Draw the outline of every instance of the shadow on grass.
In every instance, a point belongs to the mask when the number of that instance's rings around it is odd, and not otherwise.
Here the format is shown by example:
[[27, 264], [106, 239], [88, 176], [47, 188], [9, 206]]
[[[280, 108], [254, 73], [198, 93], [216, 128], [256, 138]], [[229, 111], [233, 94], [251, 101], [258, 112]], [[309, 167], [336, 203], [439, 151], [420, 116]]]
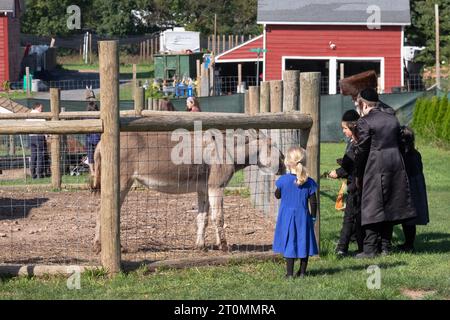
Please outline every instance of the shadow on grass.
[[41, 207], [45, 203], [50, 200], [46, 198], [22, 199], [0, 198], [0, 220], [9, 220], [26, 219], [29, 215], [32, 209]]
[[415, 253], [450, 253], [450, 233], [422, 233], [417, 235], [415, 243]]
[[[358, 265], [346, 267], [337, 268], [339, 267], [331, 268], [313, 269], [308, 271], [308, 275], [311, 276], [330, 275], [346, 271], [362, 271], [367, 269], [367, 264], [362, 264]], [[380, 269], [385, 270], [389, 268], [393, 268], [406, 265], [408, 264], [404, 262], [393, 262], [376, 263], [374, 262], [373, 264], [377, 265]], [[361, 260], [355, 260], [355, 262], [356, 262]]]

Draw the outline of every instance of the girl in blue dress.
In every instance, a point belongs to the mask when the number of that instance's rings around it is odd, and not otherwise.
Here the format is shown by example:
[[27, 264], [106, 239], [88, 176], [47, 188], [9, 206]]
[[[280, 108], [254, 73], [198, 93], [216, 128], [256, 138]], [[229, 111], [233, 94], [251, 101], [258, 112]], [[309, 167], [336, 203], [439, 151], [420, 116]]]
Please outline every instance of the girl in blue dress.
[[[309, 256], [313, 256], [319, 254], [314, 231], [314, 226], [317, 210], [317, 185], [315, 181], [309, 177], [306, 168], [306, 151], [299, 147], [291, 147], [287, 153], [285, 163], [288, 173], [280, 177], [276, 182], [276, 190], [275, 194], [276, 198], [281, 200], [274, 238], [273, 245], [273, 252], [282, 254], [286, 260], [287, 268], [286, 278], [293, 277], [295, 259], [301, 259], [300, 268], [296, 275], [298, 277], [304, 277], [305, 275]], [[308, 202], [311, 207], [311, 212], [308, 207]]]

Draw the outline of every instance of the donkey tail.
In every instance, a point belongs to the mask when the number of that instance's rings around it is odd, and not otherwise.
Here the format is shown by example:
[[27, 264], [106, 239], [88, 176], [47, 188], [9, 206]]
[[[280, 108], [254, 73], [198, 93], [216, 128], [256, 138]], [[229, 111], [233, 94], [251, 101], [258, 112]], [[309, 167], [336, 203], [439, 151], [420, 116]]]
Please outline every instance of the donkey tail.
[[96, 192], [100, 192], [101, 182], [101, 151], [100, 153], [101, 146], [101, 142], [99, 142], [95, 150], [94, 157], [94, 168], [93, 172], [91, 176], [90, 183], [91, 191]]

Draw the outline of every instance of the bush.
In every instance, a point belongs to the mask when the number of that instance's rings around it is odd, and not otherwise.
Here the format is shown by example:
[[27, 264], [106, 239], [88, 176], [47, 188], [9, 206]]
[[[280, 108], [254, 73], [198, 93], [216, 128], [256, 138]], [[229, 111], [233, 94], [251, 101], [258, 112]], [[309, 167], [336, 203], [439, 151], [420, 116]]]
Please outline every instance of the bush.
[[444, 128], [444, 121], [443, 123], [448, 107], [448, 98], [447, 93], [445, 96], [440, 99], [440, 102], [438, 111], [436, 114], [434, 119], [436, 132], [436, 137], [440, 139], [444, 138], [443, 132]]
[[450, 142], [450, 107], [447, 107], [447, 109], [444, 117], [443, 117], [441, 133], [441, 137], [445, 140], [449, 142]]
[[425, 101], [425, 99], [421, 98], [419, 98], [416, 102], [416, 104], [414, 110], [412, 124], [411, 124], [413, 129], [418, 133], [420, 132], [421, 117], [424, 110], [423, 105], [424, 107]]
[[423, 123], [423, 127], [422, 130], [423, 134], [428, 135], [434, 136], [436, 131], [435, 128], [435, 121], [434, 123], [435, 116], [438, 112], [440, 100], [437, 96], [436, 96], [431, 99], [431, 104], [427, 107], [426, 114], [425, 123]]

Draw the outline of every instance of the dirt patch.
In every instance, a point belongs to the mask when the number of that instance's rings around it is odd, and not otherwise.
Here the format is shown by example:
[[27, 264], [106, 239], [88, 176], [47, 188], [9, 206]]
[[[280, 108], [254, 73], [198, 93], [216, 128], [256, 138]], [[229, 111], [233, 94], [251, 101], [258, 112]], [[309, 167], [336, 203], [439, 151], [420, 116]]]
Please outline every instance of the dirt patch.
[[403, 289], [402, 292], [402, 294], [409, 298], [410, 298], [413, 300], [423, 300], [426, 296], [435, 294], [437, 292], [435, 291], [431, 291], [417, 290]]
[[[92, 253], [92, 245], [95, 229], [95, 217], [99, 206], [100, 198], [87, 191], [54, 193], [50, 192], [18, 192], [0, 191], [0, 234], [4, 235], [0, 240], [0, 263], [77, 264], [85, 265], [99, 264], [99, 256]], [[179, 195], [170, 195], [149, 191], [136, 190], [129, 193], [122, 210], [121, 221], [121, 242], [126, 252], [121, 256], [125, 262], [149, 262], [170, 259], [224, 255], [214, 246], [215, 240], [212, 223], [208, 225], [206, 239], [209, 249], [206, 253], [194, 250], [196, 234], [196, 211], [197, 207], [195, 194]], [[227, 196], [224, 201], [225, 213], [225, 229], [231, 250], [229, 254], [247, 252], [270, 251], [274, 227], [273, 219], [267, 218], [252, 206], [249, 199], [238, 196]]]

